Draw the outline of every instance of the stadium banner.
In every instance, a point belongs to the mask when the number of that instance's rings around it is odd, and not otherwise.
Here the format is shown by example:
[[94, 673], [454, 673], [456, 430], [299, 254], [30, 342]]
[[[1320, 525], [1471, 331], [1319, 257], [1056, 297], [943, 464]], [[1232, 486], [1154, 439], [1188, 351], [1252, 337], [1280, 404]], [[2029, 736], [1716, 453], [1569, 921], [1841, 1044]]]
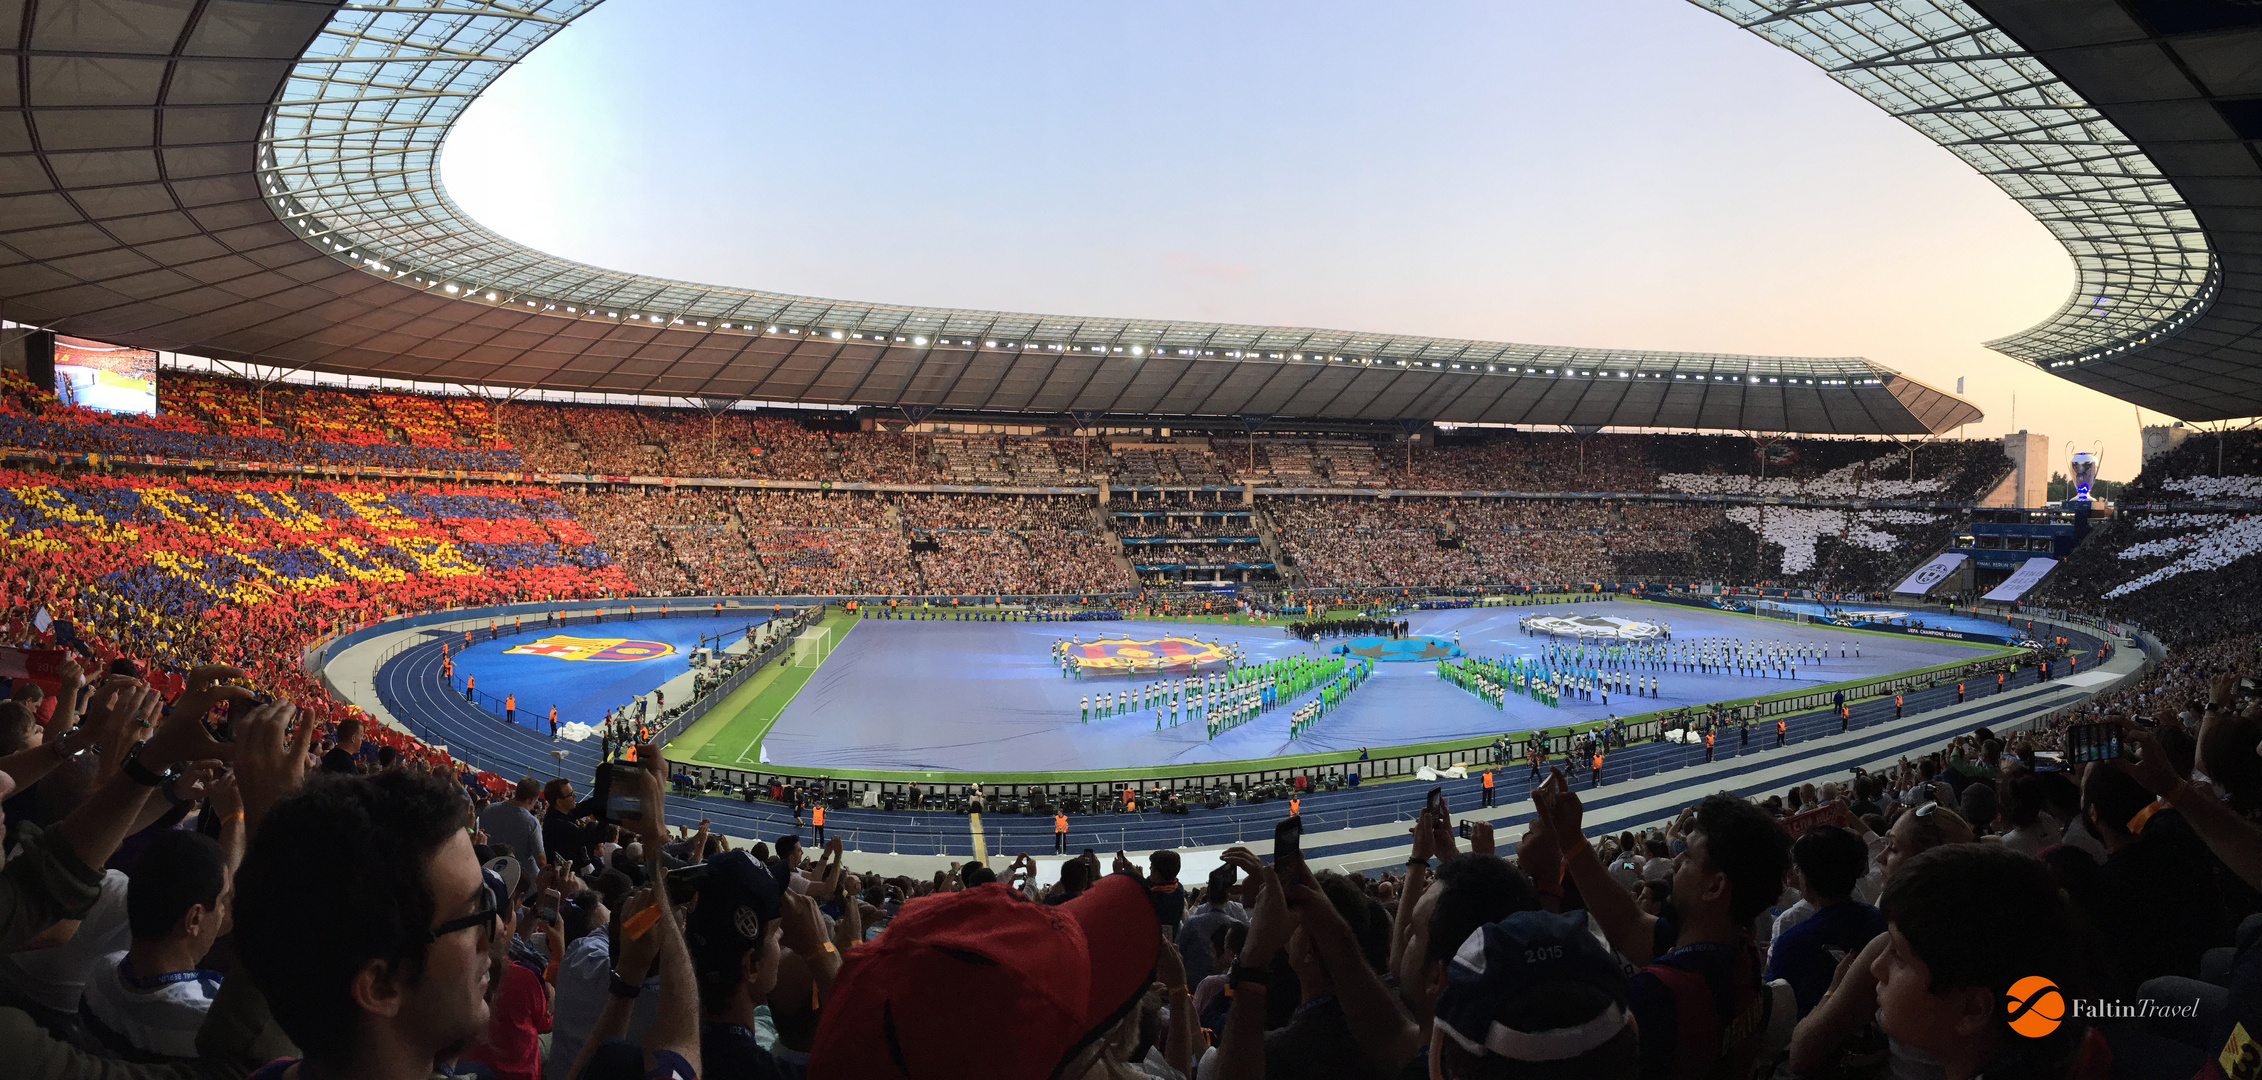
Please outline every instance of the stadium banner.
[[1857, 629], [1873, 633], [1887, 633], [1947, 640], [1983, 643], [2000, 646], [2019, 637], [2017, 630], [2008, 627], [2000, 634], [1958, 630], [1926, 626], [1912, 626], [1900, 623], [1877, 622], [1861, 624]]
[[1900, 594], [1923, 596], [1948, 579], [1968, 558], [1962, 554], [1944, 554], [1921, 567], [1895, 587], [1894, 592]]
[[1983, 596], [1984, 600], [2002, 602], [2014, 602], [2041, 581], [2057, 564], [2057, 560], [2045, 557], [2029, 558], [2017, 568], [2007, 579]]

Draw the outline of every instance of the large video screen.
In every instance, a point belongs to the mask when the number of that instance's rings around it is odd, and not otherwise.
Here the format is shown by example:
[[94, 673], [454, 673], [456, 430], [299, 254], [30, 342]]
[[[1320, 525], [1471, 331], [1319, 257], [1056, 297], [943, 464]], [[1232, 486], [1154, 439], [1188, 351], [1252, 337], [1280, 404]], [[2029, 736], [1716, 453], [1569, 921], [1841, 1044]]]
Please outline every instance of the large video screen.
[[60, 401], [103, 411], [151, 415], [157, 412], [156, 384], [158, 357], [154, 352], [57, 335], [54, 348], [55, 393]]

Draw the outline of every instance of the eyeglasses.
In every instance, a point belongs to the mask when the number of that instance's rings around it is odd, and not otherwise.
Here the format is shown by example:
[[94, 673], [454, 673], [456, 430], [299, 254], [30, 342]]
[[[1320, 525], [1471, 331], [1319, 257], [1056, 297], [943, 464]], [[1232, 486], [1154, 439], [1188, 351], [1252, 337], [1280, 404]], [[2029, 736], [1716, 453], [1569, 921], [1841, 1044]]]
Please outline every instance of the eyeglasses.
[[428, 932], [428, 943], [436, 943], [444, 937], [472, 927], [485, 927], [484, 940], [491, 944], [497, 930], [501, 913], [496, 906], [493, 891], [483, 885], [479, 890], [479, 910], [472, 914], [449, 920], [431, 928]]

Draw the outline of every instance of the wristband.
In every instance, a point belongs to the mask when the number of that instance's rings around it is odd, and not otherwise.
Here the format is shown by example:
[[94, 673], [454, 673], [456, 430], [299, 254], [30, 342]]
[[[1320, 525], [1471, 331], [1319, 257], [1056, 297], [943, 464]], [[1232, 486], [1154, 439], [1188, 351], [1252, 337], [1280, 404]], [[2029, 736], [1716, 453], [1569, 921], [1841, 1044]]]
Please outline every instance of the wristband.
[[168, 770], [163, 773], [154, 772], [141, 763], [140, 757], [143, 744], [136, 744], [125, 756], [120, 766], [120, 771], [131, 781], [137, 785], [145, 787], [158, 787], [168, 784], [177, 774], [177, 770]]
[[640, 984], [632, 983], [622, 978], [617, 971], [611, 975], [608, 993], [613, 997], [629, 1000], [633, 1000], [639, 996], [642, 988]]
[[1248, 984], [1262, 988], [1268, 983], [1270, 973], [1268, 969], [1236, 964], [1228, 972], [1228, 986]]

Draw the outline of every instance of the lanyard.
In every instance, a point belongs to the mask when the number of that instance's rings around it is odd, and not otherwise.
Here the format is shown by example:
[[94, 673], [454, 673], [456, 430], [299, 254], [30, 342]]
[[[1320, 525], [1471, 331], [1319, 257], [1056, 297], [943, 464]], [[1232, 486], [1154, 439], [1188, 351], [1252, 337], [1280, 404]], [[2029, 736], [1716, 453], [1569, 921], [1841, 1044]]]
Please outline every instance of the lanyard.
[[201, 970], [192, 970], [166, 973], [146, 978], [137, 976], [131, 971], [131, 961], [128, 957], [120, 960], [119, 972], [122, 979], [128, 986], [141, 991], [152, 991], [168, 985], [198, 980], [208, 976], [216, 983], [222, 980], [218, 973]]

